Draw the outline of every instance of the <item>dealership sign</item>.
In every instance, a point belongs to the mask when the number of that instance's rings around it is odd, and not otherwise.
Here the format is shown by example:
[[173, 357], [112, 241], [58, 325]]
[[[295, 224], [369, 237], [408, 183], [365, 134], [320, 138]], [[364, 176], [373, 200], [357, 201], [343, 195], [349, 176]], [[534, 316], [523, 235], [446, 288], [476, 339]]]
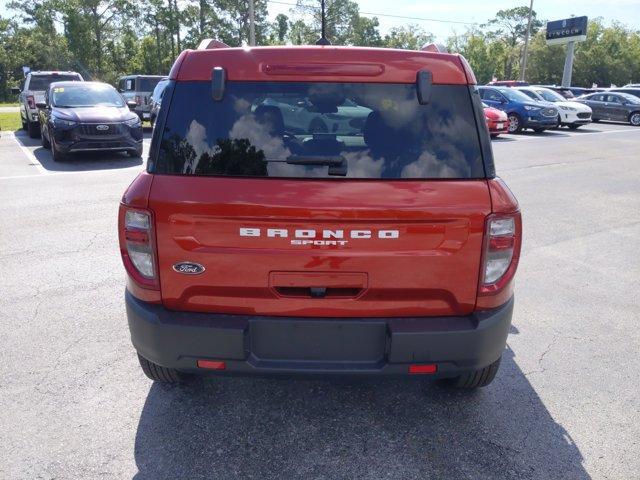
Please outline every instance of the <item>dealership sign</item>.
[[588, 18], [584, 16], [560, 20], [547, 22], [546, 33], [546, 41], [547, 45], [564, 44], [571, 42], [582, 41], [586, 40]]

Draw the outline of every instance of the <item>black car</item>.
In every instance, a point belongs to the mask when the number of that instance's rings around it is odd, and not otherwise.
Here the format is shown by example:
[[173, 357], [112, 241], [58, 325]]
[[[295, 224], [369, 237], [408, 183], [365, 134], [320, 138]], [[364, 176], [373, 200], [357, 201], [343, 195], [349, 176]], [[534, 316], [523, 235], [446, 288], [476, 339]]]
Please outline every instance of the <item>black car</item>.
[[623, 122], [627, 122], [634, 126], [640, 126], [640, 98], [624, 93], [599, 92], [586, 95], [575, 100], [587, 104], [592, 110], [592, 120], [595, 122], [602, 120], [606, 120]]
[[143, 145], [142, 143], [143, 133], [140, 117], [130, 111], [123, 97], [110, 85], [98, 82], [54, 82], [45, 93], [44, 102], [38, 104], [43, 147], [52, 150], [54, 161], [61, 161], [71, 153], [93, 151], [123, 151], [134, 157], [141, 157]]

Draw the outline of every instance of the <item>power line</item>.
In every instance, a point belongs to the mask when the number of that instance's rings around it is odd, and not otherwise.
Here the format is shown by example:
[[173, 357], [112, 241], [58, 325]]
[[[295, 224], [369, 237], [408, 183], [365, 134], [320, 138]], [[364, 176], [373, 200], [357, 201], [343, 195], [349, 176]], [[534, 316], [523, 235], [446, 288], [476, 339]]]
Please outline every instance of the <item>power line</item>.
[[[359, 11], [360, 14], [373, 16], [399, 19], [432, 22], [456, 24], [469, 25], [478, 25], [478, 22], [469, 22], [450, 20], [420, 17], [398, 15], [378, 13], [373, 12]], [[319, 10], [318, 6], [294, 3], [278, 0], [265, 0], [269, 3], [298, 7], [298, 6], [309, 9]]]

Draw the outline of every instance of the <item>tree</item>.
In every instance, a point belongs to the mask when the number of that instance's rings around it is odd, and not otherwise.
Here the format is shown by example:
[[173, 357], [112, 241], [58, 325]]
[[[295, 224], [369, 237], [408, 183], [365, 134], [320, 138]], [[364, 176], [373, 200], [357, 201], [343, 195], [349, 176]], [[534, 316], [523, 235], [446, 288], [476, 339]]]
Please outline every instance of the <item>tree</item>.
[[[529, 7], [521, 6], [503, 10], [499, 10], [494, 18], [482, 27], [489, 29], [487, 34], [489, 38], [504, 42], [506, 50], [503, 60], [505, 78], [513, 78], [517, 75], [519, 66], [522, 59], [523, 47], [523, 41], [526, 34], [528, 22]], [[531, 32], [533, 35], [542, 27], [542, 22], [536, 18], [536, 11], [532, 11]]]
[[408, 24], [407, 26], [395, 27], [391, 29], [389, 33], [385, 36], [384, 43], [386, 47], [413, 50], [418, 50], [427, 43], [433, 42], [434, 38], [432, 34], [425, 32], [420, 26], [413, 24]]

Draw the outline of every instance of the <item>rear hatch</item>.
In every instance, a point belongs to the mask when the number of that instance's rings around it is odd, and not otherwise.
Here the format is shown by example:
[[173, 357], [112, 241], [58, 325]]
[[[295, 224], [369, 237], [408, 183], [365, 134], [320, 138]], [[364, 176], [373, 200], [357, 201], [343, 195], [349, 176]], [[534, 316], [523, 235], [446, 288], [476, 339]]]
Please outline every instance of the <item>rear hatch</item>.
[[148, 168], [155, 173], [149, 197], [149, 208], [154, 212], [162, 302], [168, 309], [258, 315], [349, 317], [463, 315], [471, 312], [475, 306], [485, 218], [491, 207], [469, 86], [465, 85], [435, 85], [428, 105], [418, 103], [415, 84], [394, 84], [228, 81], [221, 101], [212, 100], [210, 82], [172, 82], [168, 117], [161, 134], [156, 132], [157, 157]]

